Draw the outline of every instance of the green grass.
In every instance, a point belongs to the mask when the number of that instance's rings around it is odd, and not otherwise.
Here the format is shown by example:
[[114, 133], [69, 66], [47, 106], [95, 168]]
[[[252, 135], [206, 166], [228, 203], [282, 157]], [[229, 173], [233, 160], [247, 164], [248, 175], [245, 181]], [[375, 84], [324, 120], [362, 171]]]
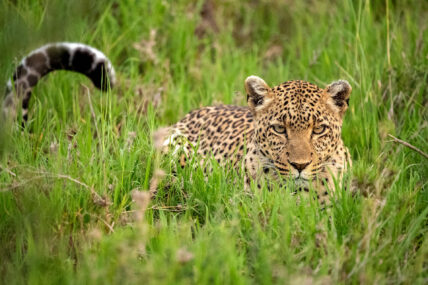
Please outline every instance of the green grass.
[[[428, 193], [427, 188], [428, 162], [423, 156], [391, 140], [387, 135], [392, 134], [427, 152], [428, 148], [428, 56], [427, 3], [423, 1], [325, 1], [252, 1], [212, 0], [211, 13], [200, 14], [204, 1], [96, 1], [5, 1], [0, 4], [0, 82], [6, 82], [19, 59], [32, 49], [51, 41], [77, 41], [96, 46], [109, 56], [117, 70], [120, 84], [112, 91], [102, 94], [83, 76], [61, 72], [50, 75], [35, 88], [28, 128], [9, 131], [1, 124], [0, 151], [0, 273], [3, 284], [95, 284], [125, 283], [198, 284], [288, 284], [374, 284], [425, 284], [428, 280]], [[159, 127], [174, 123], [192, 109], [217, 102], [246, 105], [243, 85], [246, 75], [261, 75], [271, 86], [292, 79], [304, 79], [322, 86], [340, 78], [348, 80], [354, 88], [343, 126], [343, 139], [352, 152], [354, 196], [348, 191], [337, 191], [334, 204], [329, 211], [323, 211], [310, 198], [302, 197], [301, 204], [284, 189], [255, 191], [252, 197], [244, 192], [240, 175], [217, 166], [209, 176], [189, 166], [173, 176], [168, 158], [160, 158], [153, 147], [152, 134]], [[132, 203], [131, 190], [147, 191], [159, 159], [167, 174], [159, 186], [157, 197], [146, 207], [143, 199]], [[139, 53], [134, 44], [147, 45], [152, 30], [156, 32], [152, 53]], [[134, 218], [136, 212], [144, 214], [144, 218]]]

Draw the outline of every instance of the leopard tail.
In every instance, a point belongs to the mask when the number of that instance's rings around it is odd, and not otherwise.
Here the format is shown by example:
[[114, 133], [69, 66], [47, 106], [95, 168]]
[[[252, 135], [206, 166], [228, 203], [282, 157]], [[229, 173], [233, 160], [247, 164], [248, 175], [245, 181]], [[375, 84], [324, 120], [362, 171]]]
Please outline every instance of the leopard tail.
[[115, 74], [114, 69], [109, 59], [100, 51], [88, 45], [77, 43], [59, 42], [61, 43], [51, 43], [34, 50], [22, 59], [20, 63], [13, 73], [12, 78], [7, 82], [5, 99], [3, 103], [3, 113], [6, 118], [16, 118], [16, 110], [19, 103], [22, 102], [22, 110], [23, 122], [27, 121], [29, 103], [33, 89], [37, 84], [39, 80], [49, 73], [56, 70], [67, 70], [77, 72], [83, 74], [89, 78], [96, 87], [104, 91], [112, 88], [115, 83]]

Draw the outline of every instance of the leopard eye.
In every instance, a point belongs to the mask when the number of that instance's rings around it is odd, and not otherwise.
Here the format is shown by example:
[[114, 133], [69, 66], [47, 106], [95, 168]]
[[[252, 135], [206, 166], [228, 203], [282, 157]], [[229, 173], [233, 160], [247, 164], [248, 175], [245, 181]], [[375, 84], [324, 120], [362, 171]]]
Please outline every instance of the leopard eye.
[[326, 125], [322, 125], [318, 127], [314, 127], [313, 132], [313, 134], [317, 135], [321, 135], [322, 134], [326, 131], [327, 127]]
[[273, 125], [271, 126], [274, 131], [279, 134], [285, 134], [286, 132], [286, 128], [284, 126], [280, 125]]

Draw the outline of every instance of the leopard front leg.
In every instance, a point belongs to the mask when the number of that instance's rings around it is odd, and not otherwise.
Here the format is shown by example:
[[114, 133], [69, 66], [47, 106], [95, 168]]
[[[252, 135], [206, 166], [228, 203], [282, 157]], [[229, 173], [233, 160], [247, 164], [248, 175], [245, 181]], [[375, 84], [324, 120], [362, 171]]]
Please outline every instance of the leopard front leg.
[[332, 167], [328, 167], [327, 171], [322, 177], [318, 177], [315, 182], [314, 186], [317, 196], [320, 205], [329, 206], [331, 205], [331, 201], [334, 197], [334, 191], [341, 189], [345, 186], [344, 184], [345, 180], [344, 178], [344, 174], [347, 170], [350, 163], [348, 161], [344, 160], [343, 164], [339, 165], [336, 165]]

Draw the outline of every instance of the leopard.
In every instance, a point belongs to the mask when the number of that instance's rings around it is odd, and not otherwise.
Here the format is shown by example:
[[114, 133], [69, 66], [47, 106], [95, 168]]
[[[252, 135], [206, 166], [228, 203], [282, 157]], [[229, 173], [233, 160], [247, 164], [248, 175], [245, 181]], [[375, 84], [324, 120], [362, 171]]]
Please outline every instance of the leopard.
[[[293, 181], [296, 190], [308, 192], [313, 185], [317, 199], [322, 205], [330, 203], [330, 191], [334, 191], [337, 185], [342, 186], [342, 178], [352, 164], [350, 153], [343, 141], [341, 134], [343, 118], [348, 107], [352, 88], [346, 80], [334, 81], [323, 89], [309, 82], [298, 80], [293, 80], [271, 87], [260, 77], [252, 75], [246, 78], [244, 85], [247, 96], [247, 106], [220, 105], [200, 108], [192, 111], [181, 120], [169, 128], [170, 133], [162, 144], [167, 147], [173, 147], [176, 153], [179, 149], [184, 150], [184, 158], [189, 158], [194, 152], [203, 157], [211, 156], [219, 163], [229, 162], [245, 171], [245, 185], [249, 186], [253, 180], [260, 189], [261, 182], [275, 182], [283, 184], [285, 179]], [[186, 160], [181, 160], [182, 166]]]
[[[259, 189], [265, 185], [269, 188], [276, 185], [280, 186], [291, 181], [296, 191], [306, 192], [313, 191], [320, 204], [327, 205], [337, 186], [342, 187], [342, 177], [352, 165], [350, 153], [342, 138], [342, 126], [345, 113], [348, 108], [352, 86], [345, 80], [334, 81], [323, 88], [304, 80], [293, 80], [271, 87], [260, 77], [252, 75], [245, 79], [244, 84], [247, 102], [247, 106], [219, 105], [199, 108], [190, 112], [175, 124], [165, 128], [166, 132], [162, 140], [162, 147], [165, 152], [170, 152], [179, 160], [179, 164], [184, 168], [188, 159], [195, 155], [204, 159], [212, 158], [222, 165], [228, 164], [244, 173], [246, 189], [254, 183]], [[22, 101], [22, 112], [24, 121], [28, 120], [28, 103], [32, 89], [43, 76], [54, 70], [64, 69], [82, 73], [91, 79], [95, 86], [103, 90], [114, 87], [115, 81], [115, 74], [110, 60], [100, 51], [90, 46], [78, 43], [54, 43], [42, 47], [32, 52], [22, 60], [13, 75], [13, 81], [9, 81], [3, 112], [16, 115], [15, 106]]]

